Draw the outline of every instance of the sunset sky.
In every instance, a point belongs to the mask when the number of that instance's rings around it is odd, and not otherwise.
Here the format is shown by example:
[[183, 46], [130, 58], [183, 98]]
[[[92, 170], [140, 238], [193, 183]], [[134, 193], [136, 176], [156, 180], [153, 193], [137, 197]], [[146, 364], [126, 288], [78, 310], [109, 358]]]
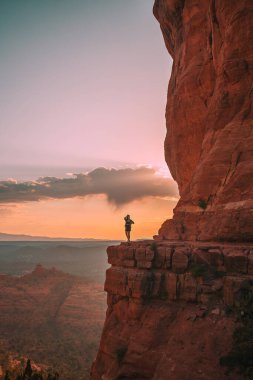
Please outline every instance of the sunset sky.
[[0, 231], [5, 233], [71, 237], [86, 237], [119, 239], [124, 238], [123, 218], [126, 213], [130, 213], [135, 222], [133, 238], [152, 237], [166, 218], [170, 217], [177, 200], [177, 189], [164, 162], [163, 145], [165, 134], [164, 113], [168, 80], [170, 75], [171, 59], [166, 51], [159, 27], [152, 13], [153, 0], [25, 0], [2, 0], [0, 6], [0, 46], [1, 50], [0, 91], [0, 166]]

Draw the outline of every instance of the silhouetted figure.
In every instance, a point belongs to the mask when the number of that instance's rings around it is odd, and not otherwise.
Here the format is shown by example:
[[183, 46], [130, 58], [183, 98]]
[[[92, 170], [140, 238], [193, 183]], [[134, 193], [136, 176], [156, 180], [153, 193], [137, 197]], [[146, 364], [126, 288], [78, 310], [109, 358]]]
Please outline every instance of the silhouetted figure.
[[127, 239], [128, 243], [130, 243], [130, 237], [131, 229], [131, 225], [135, 223], [134, 222], [133, 219], [132, 221], [129, 214], [124, 217], [125, 223], [125, 232]]

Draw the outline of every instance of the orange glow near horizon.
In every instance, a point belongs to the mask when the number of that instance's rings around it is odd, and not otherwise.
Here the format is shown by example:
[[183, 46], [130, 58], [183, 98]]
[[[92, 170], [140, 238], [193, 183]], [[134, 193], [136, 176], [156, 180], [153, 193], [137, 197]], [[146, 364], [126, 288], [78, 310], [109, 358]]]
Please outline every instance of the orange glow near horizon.
[[30, 202], [7, 207], [6, 211], [2, 217], [2, 224], [0, 232], [12, 234], [24, 234], [36, 236], [61, 237], [68, 238], [86, 238], [109, 239], [113, 240], [121, 239], [125, 239], [123, 218], [128, 212], [135, 222], [132, 231], [132, 239], [145, 238], [152, 238], [157, 232], [164, 220], [172, 217], [172, 211], [176, 204], [176, 200], [168, 200], [163, 198], [153, 197], [149, 197], [142, 200], [132, 202], [118, 209], [107, 203], [105, 195], [98, 196], [91, 196], [84, 198], [76, 198], [60, 200], [51, 200], [36, 202]]
[[[47, 0], [22, 2], [17, 0], [1, 3], [1, 48], [2, 53], [0, 94], [2, 102], [0, 129], [1, 134], [0, 145], [0, 233], [55, 237], [125, 239], [123, 216], [129, 213], [135, 221], [132, 235], [133, 239], [154, 236], [164, 220], [171, 217], [176, 201], [158, 197], [166, 196], [177, 197], [176, 185], [162, 179], [171, 177], [164, 160], [163, 142], [166, 134], [164, 111], [166, 102], [168, 78], [172, 67], [172, 61], [165, 48], [159, 25], [152, 12], [154, 0], [132, 2], [126, 1], [77, 1], [72, 7], [72, 2]], [[117, 208], [108, 202], [105, 196], [96, 194], [106, 194], [111, 203], [124, 206]], [[145, 171], [144, 167], [154, 169], [154, 173]], [[124, 175], [126, 169], [135, 172]], [[109, 170], [118, 171], [114, 176]]]

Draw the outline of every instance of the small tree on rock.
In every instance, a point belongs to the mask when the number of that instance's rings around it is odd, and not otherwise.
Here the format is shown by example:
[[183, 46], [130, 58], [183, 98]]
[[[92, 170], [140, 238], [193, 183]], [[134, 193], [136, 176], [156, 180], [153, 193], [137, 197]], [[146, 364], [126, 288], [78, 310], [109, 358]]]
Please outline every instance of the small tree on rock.
[[26, 367], [24, 373], [24, 377], [25, 379], [29, 379], [29, 380], [32, 378], [32, 374], [33, 370], [32, 372], [31, 362], [29, 358], [27, 361]]

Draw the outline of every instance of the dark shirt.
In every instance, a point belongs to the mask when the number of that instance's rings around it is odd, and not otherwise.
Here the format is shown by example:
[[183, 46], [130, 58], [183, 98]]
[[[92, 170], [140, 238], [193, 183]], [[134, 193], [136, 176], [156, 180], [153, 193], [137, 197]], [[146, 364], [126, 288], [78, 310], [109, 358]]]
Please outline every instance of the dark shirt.
[[131, 225], [134, 224], [134, 221], [129, 218], [124, 218], [125, 220], [125, 229], [127, 230], [131, 230]]

